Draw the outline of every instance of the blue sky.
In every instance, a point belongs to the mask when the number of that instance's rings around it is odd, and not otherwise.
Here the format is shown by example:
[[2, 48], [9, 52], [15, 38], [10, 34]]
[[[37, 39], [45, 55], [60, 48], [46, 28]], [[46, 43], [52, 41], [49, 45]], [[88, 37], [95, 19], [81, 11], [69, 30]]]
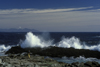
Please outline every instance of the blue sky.
[[94, 6], [95, 8], [99, 7], [99, 5], [100, 1], [98, 0], [0, 0], [0, 9], [24, 9], [29, 8], [42, 9], [46, 9], [51, 8], [55, 9], [60, 8], [70, 8], [77, 7], [75, 8], [80, 7], [85, 7]]
[[34, 29], [42, 31], [53, 32], [100, 32], [100, 4], [100, 0], [0, 0], [0, 27], [1, 29], [18, 28], [25, 28]]

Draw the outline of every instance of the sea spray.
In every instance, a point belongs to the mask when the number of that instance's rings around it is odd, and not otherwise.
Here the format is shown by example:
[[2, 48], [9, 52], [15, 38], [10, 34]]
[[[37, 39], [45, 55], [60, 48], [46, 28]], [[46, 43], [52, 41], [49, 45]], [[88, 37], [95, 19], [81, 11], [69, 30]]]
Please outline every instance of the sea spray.
[[11, 47], [11, 46], [0, 45], [0, 52], [4, 52], [8, 51]]
[[80, 39], [73, 36], [74, 37], [69, 38], [65, 38], [65, 37], [59, 42], [57, 46], [60, 47], [67, 48], [71, 48], [72, 47], [76, 49], [84, 49], [95, 50], [100, 52], [100, 44], [96, 45], [89, 46], [84, 43], [81, 43]]
[[74, 37], [68, 38], [63, 37], [61, 41], [59, 42], [57, 46], [60, 47], [68, 48], [72, 47], [76, 49], [82, 49], [83, 48], [83, 44], [82, 46], [81, 43], [79, 39], [73, 36]]
[[[62, 40], [55, 44], [54, 44], [52, 39], [51, 41], [48, 37], [48, 35], [46, 35], [46, 37], [44, 33], [42, 38], [42, 35], [40, 38], [40, 35], [35, 35], [31, 32], [28, 32], [26, 35], [26, 39], [22, 41], [21, 40], [21, 45], [19, 45], [23, 48], [32, 47], [43, 47], [41, 48], [45, 47], [54, 46], [56, 45], [58, 47], [68, 48], [72, 47], [76, 49], [83, 49], [96, 50], [100, 52], [100, 44], [97, 45], [95, 44], [91, 46], [88, 46], [88, 45], [81, 42], [80, 39], [74, 36], [69, 38], [67, 37], [62, 38]], [[86, 58], [81, 56], [76, 58], [72, 57], [65, 59], [67, 57], [64, 57], [60, 60], [62, 61], [63, 60], [67, 62], [67, 61], [70, 62], [71, 61], [75, 61], [76, 62], [78, 60], [82, 61], [80, 60], [87, 61], [91, 61], [91, 60], [100, 62], [100, 60], [99, 59], [91, 58]], [[11, 47], [11, 46], [0, 45], [0, 52], [8, 51]], [[47, 38], [44, 38], [45, 37]]]
[[[96, 45], [89, 46], [81, 42], [79, 38], [77, 38], [74, 36], [70, 38], [64, 38], [66, 37], [62, 38], [62, 40], [61, 41], [55, 44], [54, 45], [53, 40], [44, 40], [46, 39], [41, 36], [42, 37], [40, 37], [36, 35], [35, 36], [32, 32], [28, 32], [26, 35], [26, 39], [22, 42], [21, 47], [23, 48], [27, 48], [38, 47], [45, 48], [43, 47], [55, 46], [59, 47], [68, 48], [72, 47], [76, 49], [84, 49], [95, 50], [100, 51], [100, 44]], [[47, 36], [46, 35], [46, 37], [47, 37]]]
[[53, 41], [52, 40], [46, 41], [44, 39], [38, 38], [40, 37], [35, 35], [31, 32], [28, 32], [26, 36], [25, 42], [24, 40], [23, 43], [21, 45], [22, 48], [28, 48], [37, 47], [41, 47], [41, 48], [50, 46], [54, 43], [52, 43]]

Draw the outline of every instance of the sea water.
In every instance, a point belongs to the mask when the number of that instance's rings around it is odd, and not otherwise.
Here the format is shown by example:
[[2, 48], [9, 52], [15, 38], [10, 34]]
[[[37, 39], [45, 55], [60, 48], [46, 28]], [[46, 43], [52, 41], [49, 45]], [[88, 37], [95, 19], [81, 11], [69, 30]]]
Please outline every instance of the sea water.
[[[9, 50], [12, 46], [16, 46], [19, 45], [23, 48], [32, 47], [40, 47], [42, 48], [51, 46], [55, 46], [59, 47], [68, 48], [72, 47], [76, 49], [84, 49], [95, 50], [100, 51], [100, 32], [42, 32], [44, 33], [38, 32], [27, 32], [23, 33], [17, 32], [9, 33], [11, 32], [5, 33], [6, 32], [1, 32], [0, 35], [0, 55], [4, 55], [3, 51], [4, 52], [5, 52]], [[61, 58], [53, 58], [58, 61], [73, 63], [71, 62], [75, 61], [73, 62], [79, 61], [77, 62], [93, 61], [97, 61], [99, 62], [100, 60], [95, 58], [85, 58], [81, 56], [80, 56], [76, 58], [66, 58], [68, 57], [64, 58], [65, 57]]]

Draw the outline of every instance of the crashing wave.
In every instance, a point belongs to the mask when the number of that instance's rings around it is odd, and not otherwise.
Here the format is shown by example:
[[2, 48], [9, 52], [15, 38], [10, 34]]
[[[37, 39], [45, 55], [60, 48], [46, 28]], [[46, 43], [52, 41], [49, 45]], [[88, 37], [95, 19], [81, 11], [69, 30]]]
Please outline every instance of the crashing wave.
[[43, 48], [44, 47], [55, 46], [59, 47], [68, 48], [72, 47], [76, 49], [84, 49], [95, 50], [100, 51], [100, 44], [97, 45], [89, 46], [83, 43], [81, 43], [80, 39], [75, 37], [74, 36], [70, 38], [66, 38], [64, 37], [61, 41], [56, 44], [53, 43], [53, 40], [48, 40], [46, 41], [45, 39], [41, 38], [40, 37], [35, 35], [31, 32], [28, 32], [26, 35], [26, 39], [22, 42], [21, 46], [22, 48], [26, 48], [39, 47]]
[[[96, 45], [89, 46], [81, 42], [79, 38], [77, 38], [74, 36], [70, 38], [64, 38], [66, 37], [62, 38], [62, 40], [61, 41], [55, 44], [54, 45], [53, 40], [47, 40], [41, 36], [41, 37], [38, 36], [33, 34], [32, 32], [28, 32], [26, 35], [26, 39], [23, 41], [22, 42], [20, 46], [23, 48], [27, 48], [38, 47], [45, 48], [43, 47], [55, 46], [59, 47], [68, 48], [72, 47], [76, 49], [83, 49], [96, 50], [100, 52], [100, 44]], [[11, 47], [11, 46], [0, 45], [0, 52], [9, 50]], [[47, 36], [46, 35], [46, 37], [47, 37]]]
[[0, 45], [0, 52], [4, 52], [8, 51], [11, 47], [11, 46]]
[[40, 37], [35, 35], [31, 32], [28, 32], [26, 36], [25, 42], [24, 40], [23, 43], [21, 45], [22, 48], [27, 48], [38, 47], [42, 47], [40, 48], [51, 46], [53, 41], [52, 40], [46, 41], [45, 40], [40, 38]]

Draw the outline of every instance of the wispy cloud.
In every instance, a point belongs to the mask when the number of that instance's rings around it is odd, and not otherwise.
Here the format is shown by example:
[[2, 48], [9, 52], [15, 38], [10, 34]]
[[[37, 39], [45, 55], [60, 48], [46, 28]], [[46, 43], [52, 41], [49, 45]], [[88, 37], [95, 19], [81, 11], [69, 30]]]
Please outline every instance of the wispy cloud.
[[[86, 10], [94, 7], [82, 7], [80, 8], [76, 8], [60, 9], [12, 9], [0, 10], [0, 28], [16, 28], [20, 26], [23, 28], [33, 28], [39, 30], [55, 31], [62, 31], [64, 32], [69, 31], [73, 32], [78, 31], [99, 31], [100, 21], [100, 9]], [[87, 9], [84, 11], [82, 10]]]
[[42, 13], [53, 12], [57, 12], [70, 11], [79, 10], [83, 9], [94, 8], [92, 7], [82, 7], [80, 8], [74, 8], [62, 9], [52, 9], [40, 10], [34, 11], [34, 13]]
[[44, 13], [57, 12], [69, 11], [73, 11], [76, 10], [77, 11], [83, 9], [87, 9], [92, 8], [94, 7], [82, 7], [80, 8], [73, 8], [61, 9], [40, 9], [42, 10], [38, 9], [12, 9], [0, 10], [0, 14], [8, 14], [21, 13]]

